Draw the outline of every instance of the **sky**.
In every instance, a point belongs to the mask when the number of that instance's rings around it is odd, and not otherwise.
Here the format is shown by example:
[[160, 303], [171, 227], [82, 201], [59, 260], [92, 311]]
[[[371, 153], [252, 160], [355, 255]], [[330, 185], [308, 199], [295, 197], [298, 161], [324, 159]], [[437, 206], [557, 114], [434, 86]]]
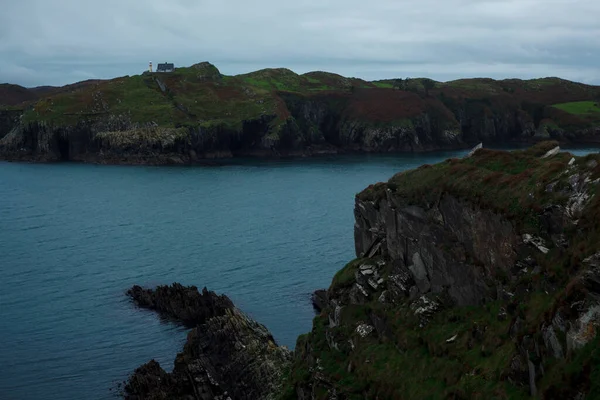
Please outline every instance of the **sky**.
[[138, 74], [147, 69], [148, 63], [173, 62], [177, 66], [187, 66], [204, 61], [214, 63], [223, 74], [244, 73], [263, 68], [286, 67], [298, 73], [321, 70], [370, 80], [403, 77], [428, 77], [442, 81], [468, 77], [527, 78], [554, 76], [587, 83], [600, 84], [600, 0], [239, 0], [1, 0], [0, 29], [0, 82], [16, 83], [28, 87], [43, 85], [62, 85], [88, 79], [102, 79]]

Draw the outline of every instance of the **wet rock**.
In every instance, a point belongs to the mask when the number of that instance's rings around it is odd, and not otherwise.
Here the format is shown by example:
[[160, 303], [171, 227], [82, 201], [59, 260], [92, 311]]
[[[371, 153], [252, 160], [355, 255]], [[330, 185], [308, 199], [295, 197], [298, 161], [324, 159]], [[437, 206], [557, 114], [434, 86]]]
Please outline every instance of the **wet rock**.
[[199, 293], [196, 286], [185, 287], [177, 283], [175, 283], [170, 286], [159, 286], [154, 289], [145, 289], [136, 285], [127, 291], [127, 295], [140, 307], [150, 309], [158, 312], [161, 316], [177, 320], [189, 328], [204, 323], [207, 319], [225, 314], [226, 310], [233, 308], [234, 306], [230, 299], [226, 296], [219, 296], [205, 288]]
[[128, 380], [124, 390], [124, 397], [131, 400], [152, 399], [173, 399], [177, 400], [198, 399], [272, 399], [279, 391], [282, 381], [282, 371], [289, 366], [290, 352], [286, 348], [278, 346], [267, 329], [238, 310], [226, 296], [219, 296], [205, 289], [200, 294], [195, 287], [184, 287], [178, 284], [160, 287], [155, 290], [146, 290], [136, 286], [127, 292], [140, 305], [157, 311], [172, 318], [179, 316], [188, 324], [198, 324], [189, 333], [183, 351], [177, 355], [172, 373], [166, 373], [154, 360], [137, 369]]

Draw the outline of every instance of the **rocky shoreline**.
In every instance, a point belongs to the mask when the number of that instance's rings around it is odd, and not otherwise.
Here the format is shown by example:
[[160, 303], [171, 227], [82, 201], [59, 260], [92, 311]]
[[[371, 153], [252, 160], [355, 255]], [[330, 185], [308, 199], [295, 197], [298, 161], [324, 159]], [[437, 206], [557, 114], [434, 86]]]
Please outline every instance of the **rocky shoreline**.
[[274, 399], [281, 389], [284, 371], [290, 366], [291, 354], [287, 348], [277, 345], [271, 333], [262, 325], [253, 320], [237, 309], [227, 296], [217, 294], [204, 288], [201, 293], [195, 286], [185, 287], [176, 283], [170, 286], [160, 286], [155, 289], [144, 289], [137, 285], [127, 291], [127, 295], [140, 307], [154, 310], [162, 316], [179, 322], [191, 328], [184, 349], [177, 355], [172, 373], [166, 373], [154, 359], [136, 369], [124, 385], [123, 397], [130, 400], [189, 399], [203, 400], [236, 399]]
[[317, 313], [310, 332], [299, 337], [293, 353], [277, 345], [268, 330], [239, 311], [225, 295], [175, 284], [150, 290], [135, 286], [127, 292], [134, 302], [193, 328], [169, 375], [153, 360], [137, 369], [127, 382], [124, 393], [127, 399], [230, 399], [326, 400], [364, 398], [441, 399], [569, 399], [600, 398], [600, 305], [600, 154], [577, 157], [561, 151], [557, 142], [545, 142], [521, 151], [508, 152], [476, 148], [467, 156], [397, 174], [387, 182], [371, 185], [356, 196], [354, 233], [356, 258], [335, 274], [328, 290], [316, 290], [310, 299]]

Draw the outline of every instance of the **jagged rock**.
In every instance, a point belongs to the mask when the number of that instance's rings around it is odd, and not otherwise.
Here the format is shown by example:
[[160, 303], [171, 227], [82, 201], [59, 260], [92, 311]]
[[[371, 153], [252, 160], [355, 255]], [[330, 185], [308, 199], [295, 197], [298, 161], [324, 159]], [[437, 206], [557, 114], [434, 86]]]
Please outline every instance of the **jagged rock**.
[[313, 307], [317, 312], [321, 312], [328, 304], [328, 297], [327, 292], [326, 290], [320, 289], [321, 290], [316, 290], [311, 296], [311, 300]]
[[414, 280], [421, 293], [426, 293], [430, 290], [431, 286], [427, 275], [427, 271], [425, 266], [419, 253], [414, 253], [412, 257], [413, 264], [407, 268], [412, 272]]
[[230, 299], [224, 295], [220, 296], [204, 288], [200, 294], [196, 286], [185, 287], [177, 283], [175, 283], [170, 286], [159, 286], [154, 289], [145, 289], [136, 285], [127, 291], [127, 294], [138, 306], [156, 311], [162, 315], [176, 320], [181, 322], [188, 327], [195, 327], [196, 325], [204, 323], [207, 319], [217, 316], [224, 315], [226, 311], [233, 308], [234, 306]]
[[367, 336], [372, 332], [373, 332], [374, 328], [373, 326], [366, 324], [360, 324], [356, 329], [356, 333], [358, 333], [363, 338]]
[[199, 324], [189, 332], [183, 351], [176, 358], [173, 373], [166, 373], [154, 360], [139, 368], [132, 374], [124, 388], [124, 397], [131, 400], [154, 399], [173, 399], [177, 400], [198, 399], [274, 399], [281, 386], [283, 370], [290, 364], [290, 353], [286, 348], [278, 346], [272, 336], [264, 326], [254, 321], [238, 310], [226, 296], [219, 296], [204, 289], [201, 295], [195, 287], [183, 287], [177, 283], [169, 287], [165, 286], [152, 290], [143, 290], [137, 285], [128, 292], [140, 305], [151, 308], [170, 317], [182, 316], [187, 324]]
[[575, 321], [574, 325], [567, 333], [567, 351], [568, 353], [581, 348], [594, 338], [596, 331], [600, 325], [600, 305], [596, 304], [580, 314], [579, 318]]
[[[389, 278], [399, 289], [408, 294], [415, 291], [410, 287], [417, 281], [418, 293], [434, 292], [439, 293], [448, 288], [448, 294], [458, 305], [476, 305], [489, 295], [486, 280], [486, 272], [495, 269], [510, 270], [516, 261], [518, 237], [510, 221], [494, 213], [474, 207], [469, 203], [447, 194], [440, 198], [437, 207], [442, 215], [443, 224], [432, 224], [430, 218], [424, 208], [412, 205], [397, 204], [400, 200], [388, 192], [376, 205], [371, 201], [364, 201], [357, 197], [355, 211], [355, 245], [357, 255], [363, 254], [369, 246], [383, 234], [386, 239], [384, 252], [389, 260], [397, 266]], [[465, 263], [465, 256], [461, 246], [475, 258], [484, 264], [486, 268], [479, 268]], [[369, 229], [374, 226], [379, 226], [377, 235], [370, 233]], [[445, 244], [456, 250], [452, 252], [442, 251]], [[410, 279], [406, 279], [403, 269], [409, 270]], [[456, 240], [462, 244], [456, 247]]]
[[552, 326], [549, 326], [543, 330], [543, 338], [546, 348], [550, 349], [552, 353], [555, 358], [559, 359], [564, 357], [563, 349], [560, 343]]

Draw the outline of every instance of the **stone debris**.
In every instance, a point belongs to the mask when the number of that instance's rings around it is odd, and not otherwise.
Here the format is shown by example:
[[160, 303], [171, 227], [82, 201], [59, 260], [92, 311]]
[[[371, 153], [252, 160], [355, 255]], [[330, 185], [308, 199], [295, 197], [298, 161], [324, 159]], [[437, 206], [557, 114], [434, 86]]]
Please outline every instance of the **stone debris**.
[[573, 328], [567, 332], [567, 350], [568, 352], [579, 349], [585, 346], [590, 340], [594, 338], [597, 329], [600, 324], [600, 306], [595, 305], [582, 314], [575, 323]]
[[573, 158], [575, 157], [571, 158], [568, 164], [570, 166], [572, 166], [575, 162], [575, 158]]
[[549, 250], [546, 246], [545, 242], [542, 238], [533, 236], [529, 234], [524, 234], [523, 237], [523, 242], [526, 244], [530, 244], [534, 246], [541, 252], [545, 254], [547, 254]]
[[356, 329], [356, 333], [357, 333], [363, 338], [367, 336], [371, 333], [373, 332], [374, 328], [373, 326], [366, 324], [360, 324]]
[[500, 308], [500, 310], [498, 314], [497, 318], [499, 321], [503, 321], [507, 319], [507, 313], [505, 309], [504, 308]]
[[419, 297], [416, 301], [411, 304], [411, 309], [413, 309], [414, 315], [420, 317], [421, 319], [420, 327], [425, 326], [429, 319], [440, 307], [439, 303], [434, 300], [428, 298], [427, 295], [422, 295], [424, 296]]
[[379, 289], [378, 288], [378, 284], [373, 279], [369, 278], [368, 280], [368, 284], [375, 290]]
[[456, 334], [450, 338], [446, 340], [446, 343], [451, 344], [449, 343], [454, 343], [456, 340], [458, 336], [458, 334]]
[[411, 285], [409, 284], [412, 280], [409, 274], [405, 273], [404, 274], [390, 275], [389, 278], [402, 292], [407, 293], [409, 290]]
[[357, 283], [355, 285], [362, 294], [366, 297], [368, 297], [369, 294], [368, 293], [363, 286]]
[[560, 152], [560, 148], [561, 147], [557, 146], [556, 147], [550, 150], [540, 158], [548, 158], [553, 156], [559, 153]]

